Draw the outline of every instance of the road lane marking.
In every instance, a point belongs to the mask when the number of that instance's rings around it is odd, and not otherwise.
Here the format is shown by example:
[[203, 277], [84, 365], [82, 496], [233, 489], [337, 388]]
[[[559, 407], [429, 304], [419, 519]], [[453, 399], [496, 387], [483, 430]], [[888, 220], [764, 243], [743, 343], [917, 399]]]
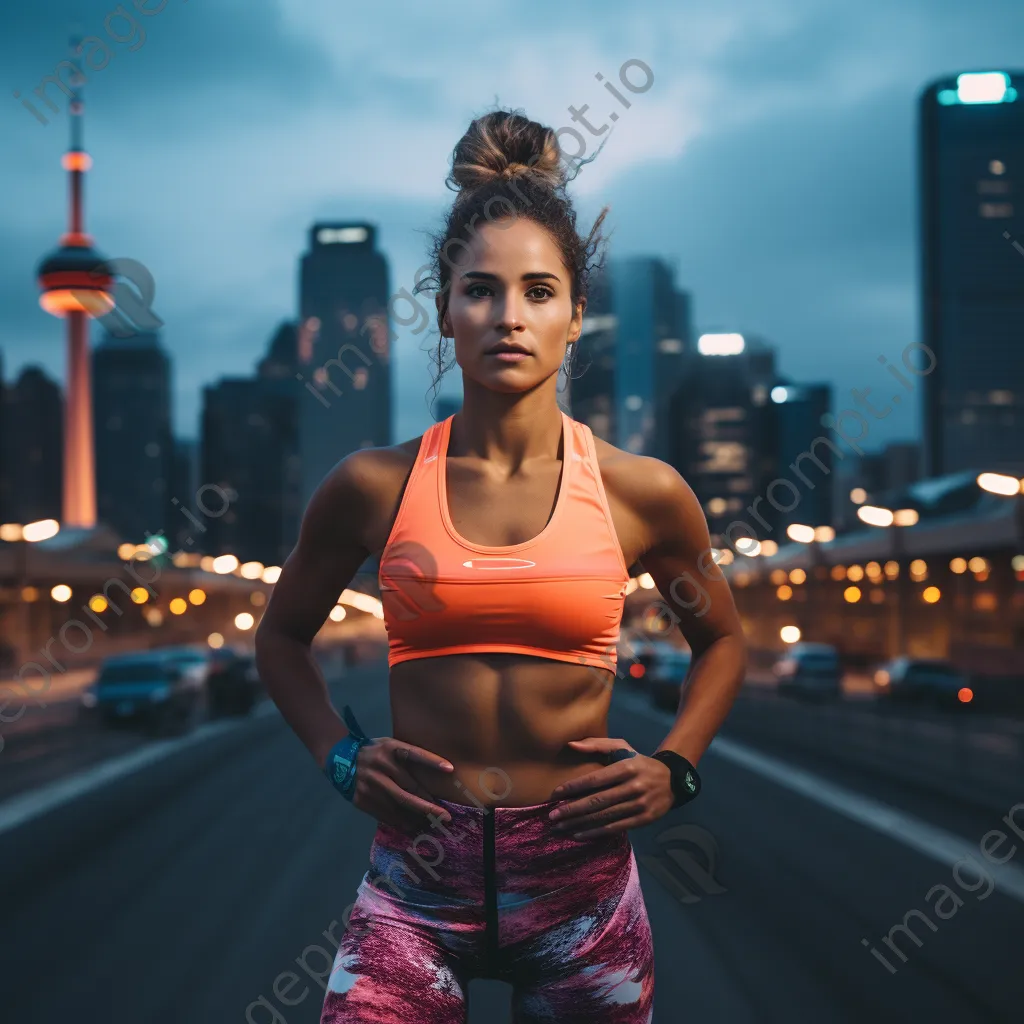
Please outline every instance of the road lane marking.
[[[906, 846], [948, 867], [953, 867], [966, 856], [979, 848], [980, 840], [971, 841], [882, 802], [855, 792], [812, 773], [760, 752], [746, 745], [717, 735], [713, 740], [708, 752], [728, 760]], [[1024, 904], [1024, 869], [1014, 863], [996, 864], [985, 861], [985, 868], [999, 891]], [[637, 701], [623, 700], [623, 707], [663, 723], [672, 717]]]
[[267, 700], [256, 707], [251, 715], [244, 718], [218, 721], [205, 724], [183, 737], [157, 742], [127, 754], [102, 762], [87, 770], [68, 778], [62, 778], [0, 803], [0, 835], [73, 800], [131, 774], [180, 750], [238, 728], [251, 719], [279, 713], [273, 701]]

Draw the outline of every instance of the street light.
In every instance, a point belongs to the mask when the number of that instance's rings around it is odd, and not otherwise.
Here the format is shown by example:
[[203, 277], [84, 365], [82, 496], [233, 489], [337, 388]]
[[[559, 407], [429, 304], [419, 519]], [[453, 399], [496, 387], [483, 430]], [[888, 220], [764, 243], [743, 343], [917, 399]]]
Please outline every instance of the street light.
[[815, 539], [815, 529], [811, 526], [800, 524], [790, 524], [787, 529], [787, 536], [796, 543], [811, 544]]
[[1011, 497], [1024, 492], [1024, 479], [1020, 480], [1013, 476], [1002, 474], [987, 472], [979, 474], [976, 481], [979, 487], [987, 492], [1002, 496]]
[[28, 585], [28, 548], [31, 543], [37, 543], [55, 536], [60, 531], [60, 523], [55, 519], [44, 519], [26, 524], [12, 523], [0, 524], [0, 540], [16, 544], [16, 566], [15, 570], [19, 607], [20, 656], [23, 663], [29, 659], [32, 645], [30, 636], [31, 622], [28, 605], [24, 593]]
[[820, 544], [829, 543], [835, 539], [835, 530], [830, 526], [821, 526], [815, 527], [804, 524], [795, 523], [789, 525], [786, 532], [789, 539], [797, 543], [808, 545], [810, 557], [810, 574], [805, 574], [800, 568], [790, 575], [790, 581], [799, 585], [807, 580], [806, 603], [812, 608], [817, 607], [818, 587], [817, 578], [824, 563], [820, 551]]
[[[867, 525], [883, 528], [897, 527], [891, 533], [891, 554], [898, 567], [900, 557], [904, 553], [900, 528], [916, 525], [919, 520], [919, 513], [914, 509], [905, 509], [893, 510], [876, 506], [863, 505], [857, 508], [858, 518]], [[906, 573], [898, 572], [896, 579], [896, 591], [895, 614], [889, 616], [890, 632], [888, 645], [892, 656], [904, 654], [904, 629], [903, 624], [905, 603]], [[890, 576], [889, 567], [891, 563], [886, 562], [886, 575]]]
[[857, 510], [857, 517], [863, 522], [868, 525], [885, 528], [893, 525], [894, 519], [894, 514], [891, 510], [879, 507], [866, 505], [861, 505]]

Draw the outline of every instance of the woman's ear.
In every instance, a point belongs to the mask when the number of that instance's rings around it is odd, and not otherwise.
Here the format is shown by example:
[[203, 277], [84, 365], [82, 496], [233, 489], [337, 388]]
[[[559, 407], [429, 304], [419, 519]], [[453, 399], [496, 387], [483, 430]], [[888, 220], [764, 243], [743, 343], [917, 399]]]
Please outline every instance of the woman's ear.
[[[447, 309], [441, 323], [441, 336], [446, 338], [453, 337], [453, 333], [451, 327]], [[439, 314], [442, 308], [443, 296], [438, 292], [435, 296], [435, 305]]]

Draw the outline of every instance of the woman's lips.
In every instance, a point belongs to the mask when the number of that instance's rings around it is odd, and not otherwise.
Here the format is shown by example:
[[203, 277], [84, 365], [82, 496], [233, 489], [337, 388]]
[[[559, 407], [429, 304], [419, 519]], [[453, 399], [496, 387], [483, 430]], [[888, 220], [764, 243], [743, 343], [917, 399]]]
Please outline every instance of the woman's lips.
[[500, 350], [495, 352], [485, 353], [489, 356], [504, 362], [518, 362], [528, 357], [529, 353], [511, 350]]

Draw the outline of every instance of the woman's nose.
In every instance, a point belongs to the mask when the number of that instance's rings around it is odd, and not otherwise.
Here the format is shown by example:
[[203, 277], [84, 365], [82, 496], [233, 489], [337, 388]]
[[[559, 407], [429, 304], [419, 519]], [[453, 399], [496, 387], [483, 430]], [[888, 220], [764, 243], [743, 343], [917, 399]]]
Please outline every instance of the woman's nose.
[[523, 324], [522, 312], [519, 302], [516, 297], [506, 297], [503, 305], [500, 311], [498, 324], [501, 329], [508, 330], [512, 330], [521, 327]]

